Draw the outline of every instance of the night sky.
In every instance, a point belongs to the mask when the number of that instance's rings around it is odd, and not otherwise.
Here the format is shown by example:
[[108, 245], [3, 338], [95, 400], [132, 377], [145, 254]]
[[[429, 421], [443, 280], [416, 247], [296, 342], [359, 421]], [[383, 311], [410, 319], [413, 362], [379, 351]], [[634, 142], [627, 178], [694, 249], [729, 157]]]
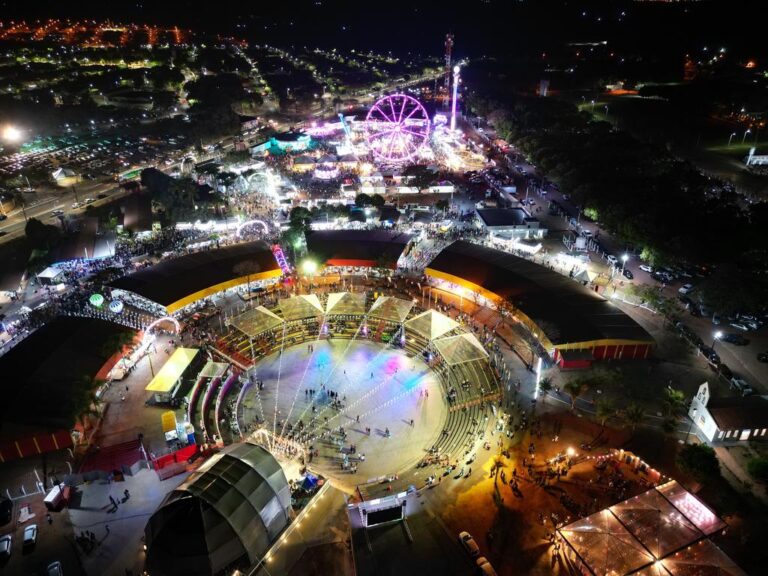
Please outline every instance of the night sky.
[[375, 2], [344, 0], [297, 0], [281, 2], [218, 0], [214, 2], [179, 2], [175, 0], [134, 2], [115, 0], [108, 2], [22, 2], [0, 1], [2, 20], [62, 17], [105, 19], [128, 22], [178, 25], [204, 31], [286, 46], [304, 44], [344, 48], [360, 47], [406, 52], [411, 50], [440, 54], [445, 33], [452, 30], [456, 35], [457, 56], [487, 54], [532, 53], [564, 42], [607, 40], [619, 49], [658, 52], [670, 50], [678, 53], [696, 49], [707, 43], [721, 44], [748, 57], [758, 57], [761, 19], [754, 13], [754, 4], [743, 0], [689, 2], [571, 1], [541, 0], [522, 2], [510, 0], [473, 0], [436, 2], [391, 0]]

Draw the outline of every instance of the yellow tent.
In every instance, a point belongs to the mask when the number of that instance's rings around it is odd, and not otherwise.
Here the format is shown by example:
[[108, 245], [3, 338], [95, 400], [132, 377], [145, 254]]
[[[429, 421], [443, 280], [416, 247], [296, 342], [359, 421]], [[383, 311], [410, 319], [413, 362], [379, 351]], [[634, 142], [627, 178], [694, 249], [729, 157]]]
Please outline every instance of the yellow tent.
[[198, 353], [200, 349], [186, 348], [178, 348], [175, 351], [151, 381], [146, 388], [147, 391], [166, 393], [171, 391], [183, 373]]

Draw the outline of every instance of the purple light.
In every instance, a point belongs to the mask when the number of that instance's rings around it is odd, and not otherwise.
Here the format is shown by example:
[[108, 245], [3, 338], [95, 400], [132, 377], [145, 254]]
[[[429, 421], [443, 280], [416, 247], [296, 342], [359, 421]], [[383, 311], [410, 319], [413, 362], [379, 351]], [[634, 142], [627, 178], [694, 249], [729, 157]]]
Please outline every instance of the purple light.
[[407, 161], [415, 156], [428, 139], [430, 128], [429, 116], [421, 103], [413, 97], [403, 94], [394, 94], [380, 99], [371, 107], [366, 118], [367, 139], [369, 147], [375, 156], [386, 162], [395, 163]]

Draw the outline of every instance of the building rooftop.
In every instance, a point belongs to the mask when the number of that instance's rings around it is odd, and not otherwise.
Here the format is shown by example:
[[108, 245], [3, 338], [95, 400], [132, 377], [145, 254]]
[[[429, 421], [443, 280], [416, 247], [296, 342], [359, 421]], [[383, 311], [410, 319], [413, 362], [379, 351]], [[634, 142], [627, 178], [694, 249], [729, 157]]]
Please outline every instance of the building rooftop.
[[529, 215], [521, 208], [513, 208], [509, 209], [497, 208], [484, 208], [482, 209], [477, 209], [476, 212], [486, 227], [496, 227], [519, 226], [526, 224], [528, 222], [537, 222], [537, 220]]
[[[250, 275], [251, 281], [278, 276], [281, 272], [269, 246], [264, 241], [254, 241], [186, 255], [163, 261], [151, 267], [116, 280], [109, 284], [112, 288], [130, 291], [167, 308], [170, 313], [186, 305], [191, 302], [231, 286], [245, 283]], [[250, 266], [250, 274], [245, 270]]]
[[456, 241], [439, 253], [427, 267], [427, 271], [456, 278], [480, 287], [511, 303], [537, 325], [554, 345], [602, 340], [624, 340], [653, 342], [653, 338], [636, 322], [612, 303], [593, 291], [575, 281], [548, 268], [499, 250], [488, 248], [465, 241]]
[[109, 342], [119, 333], [129, 330], [106, 320], [72, 317], [59, 317], [47, 323], [28, 336], [0, 358], [0, 393], [3, 399], [0, 403], [0, 421], [31, 425], [58, 426], [70, 426], [74, 421], [77, 395], [84, 385], [89, 384], [116, 350], [109, 346]]
[[760, 429], [768, 427], [768, 397], [756, 395], [742, 397], [734, 397], [712, 398], [707, 405], [707, 409], [720, 430]]
[[316, 256], [323, 262], [333, 266], [375, 266], [379, 263], [384, 263], [393, 269], [412, 236], [404, 233], [380, 230], [329, 230], [307, 232], [306, 239], [309, 253]]

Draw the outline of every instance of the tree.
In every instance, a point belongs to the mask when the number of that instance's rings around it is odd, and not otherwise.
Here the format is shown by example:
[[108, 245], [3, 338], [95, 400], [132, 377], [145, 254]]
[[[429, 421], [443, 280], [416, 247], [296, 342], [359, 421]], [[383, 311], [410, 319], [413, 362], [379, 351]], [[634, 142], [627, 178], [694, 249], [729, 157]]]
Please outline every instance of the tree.
[[596, 418], [601, 423], [601, 427], [605, 427], [606, 422], [613, 416], [616, 414], [616, 409], [613, 401], [604, 397], [597, 400], [596, 405]]
[[747, 463], [747, 469], [750, 475], [756, 480], [760, 482], [768, 482], [768, 458], [762, 456], [758, 456], [749, 459]]
[[60, 230], [56, 226], [43, 224], [40, 220], [34, 218], [30, 218], [25, 225], [25, 234], [32, 248], [36, 249], [47, 250], [53, 248], [59, 241], [61, 234]]
[[668, 387], [664, 391], [663, 409], [665, 416], [672, 419], [675, 419], [685, 413], [685, 398], [683, 392], [679, 390]]
[[125, 346], [130, 346], [134, 341], [135, 332], [126, 329], [122, 329], [116, 331], [108, 336], [102, 343], [102, 352], [104, 356], [110, 356], [117, 352], [122, 352]]
[[623, 418], [630, 426], [633, 434], [638, 426], [645, 420], [646, 415], [642, 407], [635, 403], [631, 403], [623, 410]]
[[720, 472], [719, 463], [715, 452], [713, 448], [704, 444], [688, 444], [681, 449], [677, 456], [676, 462], [680, 469], [689, 474], [698, 481], [703, 483], [709, 481], [714, 480], [720, 477]]
[[312, 216], [310, 211], [303, 207], [298, 206], [292, 209], [289, 215], [289, 227], [295, 229], [299, 230], [302, 232], [306, 232], [310, 230]]
[[364, 193], [356, 194], [355, 201], [355, 205], [359, 207], [366, 207], [372, 205], [372, 200], [370, 195]]
[[384, 197], [379, 194], [373, 194], [370, 198], [370, 202], [372, 206], [378, 209], [380, 209], [384, 206], [385, 202], [385, 201]]
[[450, 206], [450, 205], [449, 201], [445, 199], [441, 199], [436, 202], [436, 208], [439, 210], [447, 210]]
[[576, 401], [588, 388], [587, 382], [579, 378], [574, 378], [564, 384], [563, 389], [571, 398], [571, 410], [575, 410]]
[[539, 382], [539, 390], [546, 396], [553, 388], [553, 383], [551, 378], [545, 375]]

